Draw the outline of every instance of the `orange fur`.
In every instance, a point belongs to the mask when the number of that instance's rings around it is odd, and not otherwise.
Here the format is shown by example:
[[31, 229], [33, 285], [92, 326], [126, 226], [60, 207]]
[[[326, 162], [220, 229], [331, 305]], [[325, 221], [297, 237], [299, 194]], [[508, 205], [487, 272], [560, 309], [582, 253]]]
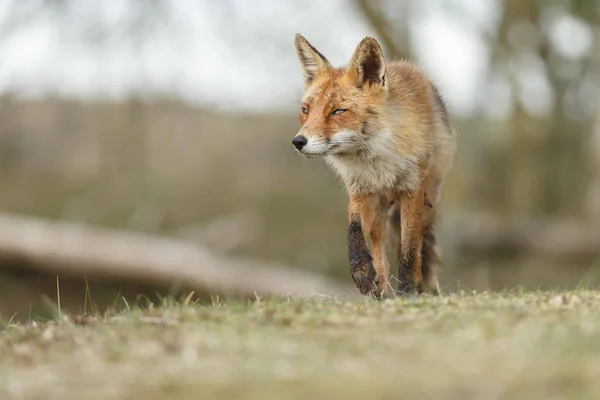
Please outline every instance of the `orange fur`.
[[[456, 145], [456, 135], [449, 122], [445, 105], [434, 84], [417, 66], [407, 61], [385, 62], [380, 46], [375, 39], [367, 37], [359, 43], [346, 67], [333, 67], [325, 57], [298, 33], [295, 43], [303, 74], [305, 86], [300, 105], [300, 129], [293, 142], [299, 152], [308, 157], [323, 157], [343, 182], [350, 197], [348, 249], [353, 278], [361, 293], [379, 296], [385, 290], [389, 274], [385, 254], [385, 222], [390, 211], [400, 213], [400, 221], [391, 224], [392, 231], [399, 238], [398, 249], [398, 293], [408, 293], [421, 288], [437, 293], [438, 285], [435, 269], [440, 264], [433, 228], [436, 206], [439, 202], [442, 182], [453, 161]], [[370, 238], [371, 252], [367, 247], [365, 236]]]

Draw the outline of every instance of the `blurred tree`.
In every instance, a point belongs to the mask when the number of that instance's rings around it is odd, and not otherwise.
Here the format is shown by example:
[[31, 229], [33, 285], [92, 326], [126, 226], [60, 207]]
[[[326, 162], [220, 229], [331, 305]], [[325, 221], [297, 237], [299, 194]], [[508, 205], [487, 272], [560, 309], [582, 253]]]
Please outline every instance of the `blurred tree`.
[[[508, 74], [514, 99], [514, 111], [510, 118], [508, 146], [505, 150], [504, 165], [507, 174], [503, 211], [507, 212], [553, 214], [558, 213], [577, 214], [581, 208], [585, 189], [590, 179], [585, 147], [590, 137], [591, 119], [593, 114], [585, 111], [589, 93], [581, 89], [592, 80], [598, 79], [590, 75], [593, 59], [596, 55], [593, 47], [581, 54], [569, 54], [562, 49], [564, 37], [556, 37], [561, 24], [571, 24], [571, 29], [580, 29], [583, 36], [589, 31], [593, 44], [597, 42], [596, 28], [598, 17], [597, 11], [589, 9], [591, 2], [578, 0], [555, 2], [543, 2], [535, 0], [506, 0], [504, 4], [502, 17], [496, 42], [491, 43], [493, 50], [492, 69]], [[550, 103], [546, 110], [539, 110], [534, 96], [547, 96], [552, 100], [542, 99], [542, 103]], [[532, 86], [532, 79], [539, 79], [550, 89], [537, 91]]]
[[[398, 59], [407, 58], [411, 55], [410, 42], [410, 32], [407, 24], [409, 13], [409, 2], [398, 2], [390, 3], [384, 6], [381, 0], [356, 0], [356, 4], [358, 8], [363, 14], [366, 20], [381, 41], [385, 51], [392, 57]], [[395, 7], [394, 12], [396, 19], [391, 20], [386, 16], [390, 14], [384, 12], [385, 8], [390, 6]]]
[[[500, 83], [508, 87], [511, 97], [511, 112], [501, 124], [504, 132], [502, 140], [492, 143], [489, 132], [480, 132], [475, 140], [487, 142], [480, 160], [485, 165], [477, 166], [471, 176], [483, 170], [481, 189], [469, 198], [485, 199], [484, 208], [504, 214], [561, 214], [574, 215], [581, 214], [586, 193], [594, 174], [599, 175], [592, 167], [593, 153], [588, 151], [592, 138], [592, 122], [597, 112], [600, 83], [598, 36], [600, 29], [600, 0], [509, 0], [499, 1], [501, 17], [497, 26], [479, 26], [459, 1], [441, 0], [431, 3], [442, 7], [448, 16], [475, 27], [474, 31], [484, 39], [491, 51], [487, 83]], [[380, 0], [355, 0], [356, 5], [390, 54], [396, 57], [411, 56], [410, 31], [407, 26], [412, 5], [417, 1], [387, 2]], [[481, 90], [481, 111], [488, 107], [494, 95], [485, 85]], [[471, 127], [485, 126], [486, 118], [480, 114], [471, 121]], [[402, 13], [392, 9], [402, 3]]]

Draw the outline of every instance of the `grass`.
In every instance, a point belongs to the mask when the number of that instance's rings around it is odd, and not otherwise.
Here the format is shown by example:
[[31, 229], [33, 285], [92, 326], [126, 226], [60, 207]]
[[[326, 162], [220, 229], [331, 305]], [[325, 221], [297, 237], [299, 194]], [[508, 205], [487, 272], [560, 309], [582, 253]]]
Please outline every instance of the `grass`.
[[466, 293], [435, 298], [350, 301], [331, 299], [305, 301], [260, 300], [251, 304], [228, 301], [204, 305], [167, 301], [163, 305], [138, 308], [107, 316], [63, 316], [55, 321], [17, 325], [5, 321], [0, 333], [0, 399], [140, 399], [144, 400], [173, 399], [326, 399], [330, 400], [420, 398], [469, 399], [565, 399], [600, 398], [600, 293], [579, 290], [569, 292], [538, 292]]

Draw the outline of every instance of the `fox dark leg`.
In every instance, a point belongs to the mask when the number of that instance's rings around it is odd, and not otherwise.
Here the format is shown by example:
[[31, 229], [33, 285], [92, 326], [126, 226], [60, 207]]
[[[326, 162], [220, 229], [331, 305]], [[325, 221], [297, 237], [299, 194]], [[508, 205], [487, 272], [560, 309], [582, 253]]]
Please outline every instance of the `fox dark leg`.
[[377, 297], [378, 290], [377, 273], [373, 265], [373, 259], [368, 249], [363, 230], [363, 216], [367, 217], [365, 222], [369, 223], [371, 210], [368, 197], [359, 196], [351, 196], [350, 200], [349, 209], [348, 246], [348, 255], [352, 277], [357, 288], [362, 295], [374, 295]]

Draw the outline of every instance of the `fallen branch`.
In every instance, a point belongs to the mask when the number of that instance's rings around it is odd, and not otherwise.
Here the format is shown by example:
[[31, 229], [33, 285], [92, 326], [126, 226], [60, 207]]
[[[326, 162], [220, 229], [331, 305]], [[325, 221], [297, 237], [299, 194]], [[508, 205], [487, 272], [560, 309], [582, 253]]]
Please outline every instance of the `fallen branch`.
[[125, 232], [70, 223], [49, 221], [28, 217], [0, 214], [0, 267], [18, 260], [24, 267], [41, 270], [46, 273], [97, 276], [132, 280], [138, 282], [169, 284], [173, 282], [181, 282], [191, 287], [217, 294], [246, 296], [261, 295], [312, 297], [319, 295], [334, 296], [356, 296], [354, 287], [341, 285], [320, 275], [254, 260], [235, 259], [218, 255], [203, 246], [177, 240], [143, 234]]

